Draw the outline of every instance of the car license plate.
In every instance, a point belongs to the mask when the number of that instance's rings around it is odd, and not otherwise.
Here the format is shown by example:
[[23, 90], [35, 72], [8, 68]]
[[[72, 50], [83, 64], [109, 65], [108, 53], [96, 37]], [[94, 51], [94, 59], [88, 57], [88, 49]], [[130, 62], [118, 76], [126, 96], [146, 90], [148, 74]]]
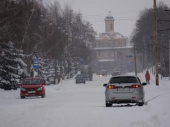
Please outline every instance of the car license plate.
[[118, 88], [119, 93], [120, 92], [124, 92], [129, 91], [129, 88]]
[[28, 91], [29, 94], [35, 93], [37, 91]]

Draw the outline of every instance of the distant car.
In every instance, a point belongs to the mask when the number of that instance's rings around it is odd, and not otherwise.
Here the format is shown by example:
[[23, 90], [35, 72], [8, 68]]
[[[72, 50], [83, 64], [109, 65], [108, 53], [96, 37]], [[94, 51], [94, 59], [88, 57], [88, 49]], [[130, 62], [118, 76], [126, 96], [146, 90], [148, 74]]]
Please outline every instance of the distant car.
[[101, 70], [99, 74], [101, 76], [107, 76], [107, 70]]
[[112, 74], [112, 76], [116, 76], [121, 75], [121, 72], [119, 71], [113, 71]]
[[128, 103], [135, 103], [139, 105], [139, 106], [143, 106], [143, 105], [145, 101], [144, 95], [144, 91], [143, 86], [147, 85], [145, 84], [147, 83], [141, 83], [140, 79], [138, 77], [134, 76], [113, 76], [115, 77], [111, 77], [109, 82], [108, 83], [103, 85], [106, 89], [105, 90], [105, 103], [106, 107], [109, 107], [113, 105], [111, 104]]
[[31, 77], [23, 79], [22, 83], [18, 85], [20, 85], [20, 97], [23, 98], [33, 96], [41, 96], [43, 99], [45, 96], [45, 84], [46, 86], [45, 80], [39, 77]]
[[115, 68], [114, 71], [120, 71], [122, 69], [118, 68]]
[[85, 85], [86, 81], [86, 77], [83, 75], [82, 74], [78, 74], [75, 78], [76, 84], [80, 83], [84, 83]]

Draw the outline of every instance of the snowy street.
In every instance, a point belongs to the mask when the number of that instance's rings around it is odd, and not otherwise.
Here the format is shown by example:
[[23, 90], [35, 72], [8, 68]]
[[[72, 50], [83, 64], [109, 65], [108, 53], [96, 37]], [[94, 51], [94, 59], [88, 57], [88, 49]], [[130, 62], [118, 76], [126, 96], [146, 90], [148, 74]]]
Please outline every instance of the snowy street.
[[0, 127], [170, 127], [170, 0], [71, 0], [0, 0]]
[[[170, 85], [168, 79], [160, 80], [160, 86], [156, 86], [154, 82], [155, 80], [153, 76], [151, 79], [151, 84], [146, 86], [145, 87], [145, 100], [146, 104], [141, 107], [135, 105], [131, 106], [125, 105], [124, 106], [118, 105], [114, 105], [111, 107], [105, 107], [105, 98], [104, 93], [105, 89], [103, 86], [103, 84], [108, 82], [110, 75], [106, 77], [101, 77], [94, 75], [93, 81], [87, 81], [86, 84], [75, 84], [75, 80], [73, 79], [62, 81], [62, 83], [58, 85], [54, 85], [46, 86], [46, 98], [41, 98], [33, 97], [24, 99], [20, 99], [19, 90], [5, 91], [0, 88], [0, 127], [168, 127], [170, 123], [169, 119], [170, 117], [170, 109], [169, 111], [170, 103]], [[145, 82], [144, 74], [140, 74], [139, 76], [142, 82]]]

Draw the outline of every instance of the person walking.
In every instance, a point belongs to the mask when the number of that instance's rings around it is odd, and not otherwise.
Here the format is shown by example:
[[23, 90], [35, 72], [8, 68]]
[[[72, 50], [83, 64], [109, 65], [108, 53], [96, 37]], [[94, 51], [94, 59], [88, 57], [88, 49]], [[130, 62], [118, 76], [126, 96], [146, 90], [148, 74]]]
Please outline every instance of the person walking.
[[149, 82], [150, 80], [150, 75], [148, 70], [147, 70], [145, 75], [146, 81], [149, 85], [151, 83]]

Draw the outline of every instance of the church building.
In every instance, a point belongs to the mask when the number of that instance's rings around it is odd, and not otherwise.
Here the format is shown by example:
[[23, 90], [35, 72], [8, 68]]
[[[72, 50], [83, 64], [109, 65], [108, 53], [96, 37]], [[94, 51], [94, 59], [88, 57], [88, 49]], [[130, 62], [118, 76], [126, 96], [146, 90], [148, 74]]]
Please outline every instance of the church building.
[[114, 31], [114, 19], [109, 12], [109, 14], [106, 18], [105, 16], [105, 31], [104, 33], [100, 33], [99, 36], [94, 43], [93, 51], [94, 51], [96, 59], [95, 66], [95, 71], [97, 72], [102, 70], [106, 70], [108, 73], [112, 73], [115, 69], [121, 69], [119, 70], [123, 73], [131, 71], [133, 71], [133, 53], [132, 46], [128, 44], [128, 38], [126, 38], [121, 34], [117, 32]]

